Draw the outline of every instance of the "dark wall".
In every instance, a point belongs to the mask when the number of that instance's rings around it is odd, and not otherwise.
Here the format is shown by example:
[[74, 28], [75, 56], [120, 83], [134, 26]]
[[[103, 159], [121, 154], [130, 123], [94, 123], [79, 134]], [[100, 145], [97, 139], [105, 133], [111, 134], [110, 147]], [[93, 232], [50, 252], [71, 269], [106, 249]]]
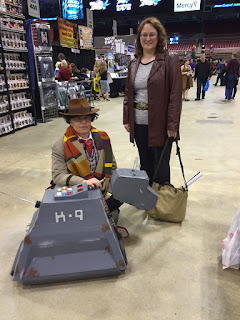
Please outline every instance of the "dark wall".
[[94, 50], [80, 49], [80, 53], [76, 53], [72, 52], [70, 48], [54, 45], [53, 46], [53, 58], [54, 66], [58, 60], [58, 54], [63, 52], [68, 62], [73, 63], [80, 69], [84, 67], [84, 68], [88, 68], [89, 70], [93, 70], [94, 62], [95, 64], [95, 52]]

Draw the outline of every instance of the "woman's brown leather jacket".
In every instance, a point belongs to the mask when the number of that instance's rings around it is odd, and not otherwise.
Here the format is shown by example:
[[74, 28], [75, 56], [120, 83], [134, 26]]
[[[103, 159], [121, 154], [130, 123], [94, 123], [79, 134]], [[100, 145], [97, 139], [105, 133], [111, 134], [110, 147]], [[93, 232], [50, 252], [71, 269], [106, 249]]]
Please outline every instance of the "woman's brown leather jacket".
[[[182, 78], [179, 58], [177, 54], [169, 54], [167, 50], [163, 53], [159, 53], [157, 54], [148, 78], [148, 141], [148, 146], [163, 146], [167, 137], [167, 130], [178, 131], [178, 139], [179, 137], [179, 127], [182, 104]], [[130, 141], [134, 143], [134, 83], [137, 71], [141, 58], [131, 60], [128, 70], [128, 76], [125, 93], [123, 117], [123, 124], [130, 124]]]

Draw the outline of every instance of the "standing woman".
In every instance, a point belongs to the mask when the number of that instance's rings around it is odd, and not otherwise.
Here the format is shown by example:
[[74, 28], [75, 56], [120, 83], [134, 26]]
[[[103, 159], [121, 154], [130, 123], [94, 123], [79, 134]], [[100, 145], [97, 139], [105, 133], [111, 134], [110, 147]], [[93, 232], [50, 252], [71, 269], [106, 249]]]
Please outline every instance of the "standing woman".
[[[152, 184], [154, 173], [158, 163], [164, 144], [168, 137], [175, 139], [179, 139], [179, 127], [182, 103], [182, 80], [179, 57], [175, 54], [169, 54], [165, 48], [167, 35], [165, 29], [158, 19], [151, 17], [146, 19], [139, 25], [137, 33], [135, 46], [136, 52], [136, 58], [131, 61], [129, 65], [127, 82], [124, 101], [123, 121], [125, 128], [130, 134], [130, 142], [136, 141], [140, 158], [141, 169], [146, 171], [150, 179], [150, 185]], [[162, 184], [166, 182], [170, 182], [170, 168], [169, 164], [172, 144], [170, 142], [165, 153], [158, 173], [156, 177], [155, 182]]]
[[188, 96], [188, 90], [191, 88], [189, 87], [193, 87], [192, 74], [193, 71], [192, 70], [190, 64], [189, 66], [189, 61], [188, 59], [184, 59], [184, 62], [182, 66], [181, 65], [182, 79], [183, 88], [182, 95], [182, 99], [185, 101], [189, 101]]
[[100, 79], [101, 90], [103, 97], [105, 100], [110, 101], [109, 96], [110, 89], [109, 84], [107, 79], [107, 75], [109, 72], [107, 68], [107, 66], [105, 62], [101, 62], [99, 70], [101, 81]]

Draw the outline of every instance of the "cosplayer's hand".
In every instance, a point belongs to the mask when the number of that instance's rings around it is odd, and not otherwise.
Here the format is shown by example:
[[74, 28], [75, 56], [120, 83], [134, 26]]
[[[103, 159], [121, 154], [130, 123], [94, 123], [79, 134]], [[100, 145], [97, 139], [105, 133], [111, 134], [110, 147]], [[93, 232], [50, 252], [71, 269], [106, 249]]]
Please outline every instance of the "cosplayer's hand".
[[169, 138], [173, 137], [175, 140], [177, 136], [177, 131], [173, 131], [169, 130], [168, 129], [167, 134]]
[[124, 126], [127, 132], [130, 132], [130, 125], [129, 124], [125, 124]]
[[101, 182], [97, 179], [96, 178], [92, 178], [88, 180], [83, 180], [83, 183], [86, 182], [88, 186], [88, 187], [95, 188], [101, 188], [102, 186]]

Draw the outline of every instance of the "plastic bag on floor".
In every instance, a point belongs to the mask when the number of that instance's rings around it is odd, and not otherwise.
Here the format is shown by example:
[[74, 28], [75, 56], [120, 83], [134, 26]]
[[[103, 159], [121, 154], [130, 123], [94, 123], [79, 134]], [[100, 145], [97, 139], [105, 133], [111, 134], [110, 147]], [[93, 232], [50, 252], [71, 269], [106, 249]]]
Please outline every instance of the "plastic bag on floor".
[[227, 238], [224, 239], [222, 245], [222, 259], [223, 269], [230, 268], [239, 269], [240, 267], [240, 208], [233, 217], [232, 222], [230, 228], [228, 232]]

